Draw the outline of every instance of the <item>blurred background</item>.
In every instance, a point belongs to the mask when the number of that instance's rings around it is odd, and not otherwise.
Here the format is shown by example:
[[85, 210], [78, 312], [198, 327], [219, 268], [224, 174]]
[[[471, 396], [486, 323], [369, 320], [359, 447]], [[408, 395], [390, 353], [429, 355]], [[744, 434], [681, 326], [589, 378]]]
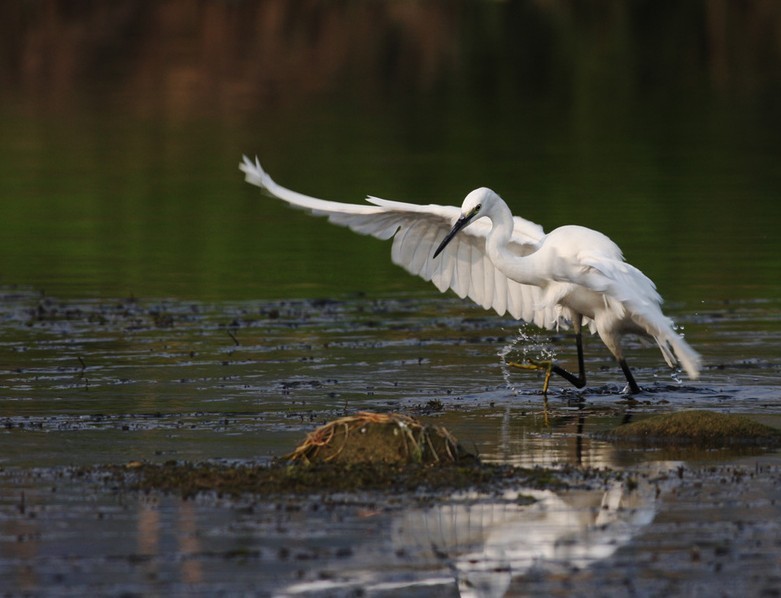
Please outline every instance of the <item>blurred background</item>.
[[237, 166], [242, 154], [257, 155], [275, 180], [295, 190], [330, 199], [359, 202], [367, 194], [406, 201], [459, 204], [470, 189], [484, 184], [500, 192], [515, 212], [547, 228], [575, 222], [604, 231], [622, 247], [627, 258], [654, 279], [667, 300], [692, 304], [702, 300], [763, 299], [779, 296], [781, 200], [781, 3], [770, 0], [598, 1], [533, 0], [524, 2], [315, 0], [110, 2], [66, 0], [8, 0], [0, 4], [0, 286], [20, 285], [63, 297], [165, 297], [203, 300], [437, 293], [390, 263], [389, 244], [364, 238], [283, 206], [244, 183]]

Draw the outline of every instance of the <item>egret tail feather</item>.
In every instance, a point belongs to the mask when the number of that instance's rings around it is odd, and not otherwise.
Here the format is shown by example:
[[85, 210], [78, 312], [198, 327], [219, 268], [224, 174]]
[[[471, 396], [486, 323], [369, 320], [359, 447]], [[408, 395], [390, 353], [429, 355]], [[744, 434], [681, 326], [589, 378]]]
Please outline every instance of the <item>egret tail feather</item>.
[[682, 337], [672, 330], [666, 339], [671, 347], [678, 362], [691, 380], [698, 380], [702, 364], [702, 358]]
[[702, 364], [702, 358], [675, 330], [671, 320], [659, 312], [656, 317], [646, 314], [641, 317], [634, 316], [654, 339], [658, 345], [665, 360], [670, 367], [680, 366], [691, 380], [698, 380]]

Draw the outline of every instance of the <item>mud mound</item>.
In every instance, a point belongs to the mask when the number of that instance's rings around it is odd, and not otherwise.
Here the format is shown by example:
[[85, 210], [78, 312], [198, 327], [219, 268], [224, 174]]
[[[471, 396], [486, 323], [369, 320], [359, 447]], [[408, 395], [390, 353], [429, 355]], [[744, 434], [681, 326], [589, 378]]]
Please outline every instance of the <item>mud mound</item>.
[[332, 463], [348, 465], [365, 463], [382, 464], [418, 464], [429, 465], [441, 463], [455, 463], [467, 460], [476, 461], [476, 456], [468, 453], [444, 427], [425, 425], [413, 418], [399, 414], [384, 414], [361, 412], [355, 415], [334, 420], [310, 433], [304, 442], [288, 456], [289, 461], [301, 463]]
[[620, 426], [610, 431], [594, 434], [597, 438], [616, 442], [638, 444], [644, 446], [693, 445], [704, 448], [716, 448], [765, 445], [770, 446], [781, 446], [781, 431], [759, 423], [747, 417], [700, 410], [690, 410], [649, 417], [640, 421]]

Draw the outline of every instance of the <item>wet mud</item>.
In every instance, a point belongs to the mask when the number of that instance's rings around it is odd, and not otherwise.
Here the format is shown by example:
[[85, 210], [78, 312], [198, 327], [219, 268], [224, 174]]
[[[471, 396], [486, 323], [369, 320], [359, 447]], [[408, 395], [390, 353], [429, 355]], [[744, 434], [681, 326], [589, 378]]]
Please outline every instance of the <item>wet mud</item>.
[[[161, 464], [137, 463], [86, 467], [66, 470], [66, 474], [73, 479], [83, 478], [97, 480], [102, 484], [132, 492], [161, 492], [192, 499], [200, 494], [239, 499], [244, 495], [281, 499], [289, 495], [324, 495], [370, 492], [405, 493], [421, 493], [448, 496], [451, 491], [468, 490], [491, 493], [522, 485], [535, 488], [562, 489], [574, 484], [572, 472], [542, 469], [528, 469], [496, 464], [483, 464], [473, 461], [469, 463], [429, 465], [415, 464], [363, 463], [349, 464], [321, 463], [305, 465], [292, 465], [288, 463], [227, 465], [208, 463], [188, 463], [168, 462]], [[586, 479], [616, 477], [614, 472], [595, 471], [579, 472], [580, 484]]]

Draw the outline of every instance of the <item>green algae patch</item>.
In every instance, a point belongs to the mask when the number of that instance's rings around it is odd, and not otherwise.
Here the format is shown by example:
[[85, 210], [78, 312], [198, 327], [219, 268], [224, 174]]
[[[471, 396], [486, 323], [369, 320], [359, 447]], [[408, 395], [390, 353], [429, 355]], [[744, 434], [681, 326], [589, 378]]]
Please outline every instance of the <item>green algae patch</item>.
[[654, 416], [635, 422], [623, 425], [611, 430], [593, 435], [598, 439], [621, 443], [649, 446], [659, 446], [684, 445], [705, 448], [719, 448], [753, 446], [781, 446], [781, 431], [757, 422], [747, 417], [701, 410], [689, 410]]

